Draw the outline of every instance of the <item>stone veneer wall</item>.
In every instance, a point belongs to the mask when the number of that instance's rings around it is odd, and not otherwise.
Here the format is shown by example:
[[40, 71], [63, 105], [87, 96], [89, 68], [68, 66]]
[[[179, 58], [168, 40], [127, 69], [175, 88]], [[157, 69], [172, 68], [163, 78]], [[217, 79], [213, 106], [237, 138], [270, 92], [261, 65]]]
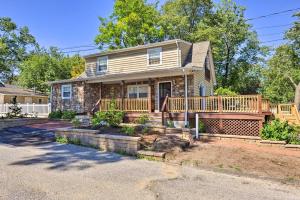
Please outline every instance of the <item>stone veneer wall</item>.
[[78, 113], [83, 113], [84, 111], [84, 95], [85, 93], [84, 82], [73, 82], [75, 83], [70, 83], [72, 86], [72, 98], [70, 99], [62, 99], [61, 90], [61, 85], [64, 85], [62, 84], [54, 84], [52, 88], [52, 109], [53, 111], [58, 110], [72, 110], [77, 112]]
[[70, 139], [79, 139], [82, 145], [95, 147], [105, 151], [121, 152], [125, 152], [128, 154], [132, 155], [136, 155], [138, 150], [140, 149], [140, 147], [139, 140], [140, 142], [140, 137], [121, 136], [119, 135], [97, 134], [100, 132], [96, 130], [76, 129], [57, 129], [55, 133], [55, 136], [66, 137]]
[[[86, 113], [92, 110], [95, 103], [99, 100], [100, 96], [100, 83], [92, 83], [76, 82], [70, 83], [72, 86], [72, 99], [61, 99], [61, 84], [54, 84], [52, 90], [52, 110], [73, 110], [79, 113]], [[159, 82], [163, 82], [172, 81], [172, 96], [177, 97], [184, 97], [184, 76], [176, 76], [172, 77], [157, 78], [153, 79], [149, 82], [148, 80], [135, 82], [124, 82], [124, 94], [127, 98], [127, 85], [150, 84], [151, 86], [151, 90], [152, 106], [152, 110], [158, 110], [158, 86]], [[102, 84], [101, 90], [102, 96], [101, 98], [121, 98], [121, 83], [117, 84]], [[194, 96], [194, 75], [188, 75], [188, 96]]]
[[0, 130], [3, 129], [11, 127], [27, 125], [31, 124], [47, 122], [47, 119], [28, 118], [22, 118], [20, 119], [1, 119], [0, 122]]

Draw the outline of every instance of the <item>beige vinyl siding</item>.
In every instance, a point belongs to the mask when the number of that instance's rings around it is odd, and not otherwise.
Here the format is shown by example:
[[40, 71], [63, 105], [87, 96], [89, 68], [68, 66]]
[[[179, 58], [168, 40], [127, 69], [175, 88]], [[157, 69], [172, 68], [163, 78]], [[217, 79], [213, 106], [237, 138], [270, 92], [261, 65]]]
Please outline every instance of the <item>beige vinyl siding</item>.
[[0, 104], [3, 104], [4, 102], [4, 95], [0, 94]]
[[[205, 95], [207, 96], [211, 96], [211, 92], [213, 89], [214, 84], [213, 83], [212, 74], [210, 81], [207, 81], [205, 78], [205, 72], [203, 67], [203, 70], [199, 71], [195, 71], [194, 74], [194, 94], [195, 96], [199, 96], [199, 90], [200, 84], [204, 85], [206, 89], [205, 90]], [[211, 73], [213, 72], [211, 71], [210, 71]], [[210, 67], [211, 69], [211, 66]]]
[[192, 44], [185, 43], [181, 42], [180, 44], [179, 42], [179, 46], [181, 54], [181, 65], [184, 65], [186, 59], [189, 53], [190, 49], [192, 46]]
[[[119, 53], [113, 54], [108, 55], [108, 70], [106, 74], [126, 73], [143, 71], [147, 70], [163, 68], [170, 68], [178, 66], [177, 49], [176, 43], [168, 45], [162, 46], [162, 65], [147, 66], [147, 49], [136, 50], [128, 52]], [[97, 57], [91, 58], [86, 58], [86, 70], [87, 76], [93, 76], [97, 75], [96, 69]]]

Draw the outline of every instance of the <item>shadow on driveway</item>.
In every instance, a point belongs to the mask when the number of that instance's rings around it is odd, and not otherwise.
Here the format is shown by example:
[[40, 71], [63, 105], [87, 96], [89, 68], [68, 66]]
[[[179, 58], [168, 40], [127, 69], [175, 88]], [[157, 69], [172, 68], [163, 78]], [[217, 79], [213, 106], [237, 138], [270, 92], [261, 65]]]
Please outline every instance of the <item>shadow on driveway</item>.
[[[59, 144], [55, 142], [55, 138], [54, 134], [47, 124], [39, 124], [9, 128], [5, 130], [0, 132], [0, 143], [8, 144], [14, 147], [21, 147], [26, 149], [30, 149], [33, 153], [31, 157], [25, 157], [21, 160], [11, 163], [11, 165], [26, 165], [24, 166], [32, 165], [45, 164], [47, 165], [47, 169], [52, 170], [56, 169], [59, 170], [65, 170], [74, 169], [83, 170], [91, 167], [96, 164], [101, 164], [110, 163], [132, 158], [122, 156], [114, 153], [106, 152], [100, 152], [99, 150], [85, 147], [67, 144]], [[51, 128], [58, 126], [52, 124]], [[69, 125], [66, 123], [65, 127]]]
[[79, 170], [83, 170], [91, 167], [97, 164], [102, 164], [116, 162], [123, 160], [134, 159], [129, 157], [125, 157], [114, 153], [106, 152], [102, 152], [96, 149], [84, 147], [68, 144], [60, 144], [53, 142], [48, 144], [44, 144], [37, 148], [43, 152], [46, 151], [46, 152], [41, 154], [30, 157], [26, 157], [22, 160], [10, 164], [13, 165], [26, 165], [24, 166], [33, 165], [46, 164], [48, 165], [47, 169], [52, 170], [64, 170], [62, 171], [73, 169]]

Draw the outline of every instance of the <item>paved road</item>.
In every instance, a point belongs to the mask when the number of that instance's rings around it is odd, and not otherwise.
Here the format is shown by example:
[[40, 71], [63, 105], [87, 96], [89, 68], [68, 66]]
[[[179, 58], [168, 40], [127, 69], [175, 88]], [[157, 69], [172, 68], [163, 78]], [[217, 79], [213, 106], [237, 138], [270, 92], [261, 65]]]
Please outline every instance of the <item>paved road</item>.
[[[248, 199], [279, 200], [286, 199], [300, 199], [300, 189], [289, 186], [263, 180], [235, 176], [211, 172], [192, 168], [173, 166], [158, 162], [154, 162], [143, 160], [137, 160], [112, 153], [107, 153], [88, 148], [71, 145], [64, 145], [51, 142], [51, 136], [48, 140], [44, 135], [36, 135], [6, 132], [0, 132], [0, 157], [0, 199], [103, 199], [107, 200], [112, 199], [174, 199], [178, 200], [185, 199], [203, 199], [207, 200], [214, 199], [229, 199], [233, 200]], [[15, 137], [19, 139], [14, 140]]]

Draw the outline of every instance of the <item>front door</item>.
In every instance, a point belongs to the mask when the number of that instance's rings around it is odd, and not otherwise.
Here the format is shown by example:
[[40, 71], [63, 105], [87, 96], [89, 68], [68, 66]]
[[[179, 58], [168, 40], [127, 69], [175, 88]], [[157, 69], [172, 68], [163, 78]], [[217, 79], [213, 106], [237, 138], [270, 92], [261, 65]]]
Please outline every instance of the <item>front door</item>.
[[159, 110], [161, 111], [162, 106], [164, 101], [167, 95], [168, 96], [170, 97], [171, 95], [171, 82], [162, 82], [164, 83], [159, 83]]

